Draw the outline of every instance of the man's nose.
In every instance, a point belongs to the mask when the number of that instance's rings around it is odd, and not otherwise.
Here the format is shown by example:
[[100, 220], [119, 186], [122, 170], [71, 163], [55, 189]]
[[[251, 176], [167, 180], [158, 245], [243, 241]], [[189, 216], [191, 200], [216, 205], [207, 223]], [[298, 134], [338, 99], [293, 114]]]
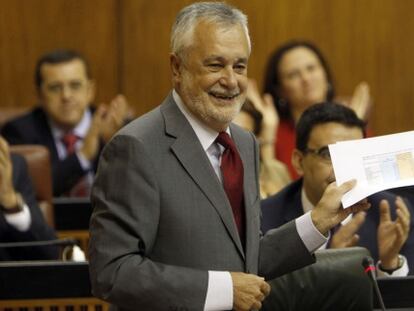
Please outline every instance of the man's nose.
[[70, 87], [71, 86], [65, 85], [62, 88], [62, 90], [61, 95], [63, 99], [68, 99], [70, 98], [72, 94], [72, 91]]
[[222, 71], [222, 76], [220, 79], [220, 84], [228, 89], [232, 89], [236, 88], [238, 84], [237, 81], [236, 75], [233, 69], [234, 68], [224, 68], [223, 73]]

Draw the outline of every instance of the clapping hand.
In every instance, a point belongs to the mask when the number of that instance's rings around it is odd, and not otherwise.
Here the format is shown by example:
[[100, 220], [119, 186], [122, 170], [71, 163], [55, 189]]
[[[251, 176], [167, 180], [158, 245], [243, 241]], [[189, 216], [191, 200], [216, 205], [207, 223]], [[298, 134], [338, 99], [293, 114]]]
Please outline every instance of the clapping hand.
[[331, 240], [330, 247], [333, 248], [342, 248], [356, 246], [359, 240], [359, 235], [356, 233], [364, 222], [366, 216], [365, 212], [360, 212], [355, 214], [349, 222], [343, 225], [341, 225], [337, 232], [335, 232]]
[[410, 213], [405, 203], [400, 196], [395, 200], [397, 218], [393, 222], [390, 213], [390, 208], [389, 203], [385, 200], [380, 201], [380, 223], [378, 227], [378, 239], [379, 257], [381, 261], [381, 267], [392, 270], [398, 267], [398, 256], [401, 249], [406, 241], [407, 240], [410, 228]]

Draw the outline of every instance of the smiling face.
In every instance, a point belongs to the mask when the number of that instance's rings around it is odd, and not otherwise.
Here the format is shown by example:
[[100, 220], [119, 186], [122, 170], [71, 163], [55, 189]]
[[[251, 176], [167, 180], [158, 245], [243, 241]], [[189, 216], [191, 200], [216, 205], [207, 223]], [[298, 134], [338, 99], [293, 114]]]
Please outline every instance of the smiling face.
[[327, 75], [318, 57], [313, 51], [306, 47], [296, 47], [284, 54], [279, 65], [278, 72], [281, 88], [280, 92], [281, 96], [286, 99], [294, 110], [296, 109], [302, 111], [312, 105], [326, 100], [328, 91], [328, 84]]
[[247, 65], [249, 54], [249, 46], [246, 34], [241, 25], [222, 26], [202, 20], [194, 28], [191, 42], [180, 56], [175, 54], [171, 55], [171, 65], [173, 72], [174, 87], [191, 113], [209, 127], [218, 131], [224, 130], [238, 113], [245, 100], [247, 84]]
[[91, 80], [87, 76], [85, 65], [80, 59], [75, 59], [70, 61], [56, 64], [45, 63], [40, 70], [42, 77], [42, 83], [39, 90], [40, 101], [48, 116], [59, 126], [64, 130], [68, 130], [76, 126], [82, 118], [85, 111], [88, 107], [94, 96], [94, 88]]
[[[309, 152], [303, 152], [295, 149], [292, 158], [292, 162], [298, 173], [303, 176], [303, 186], [307, 196], [311, 203], [315, 205], [318, 203], [321, 198], [323, 193], [328, 185], [335, 180], [335, 178], [331, 161], [325, 159], [319, 155]], [[329, 122], [322, 124], [316, 125], [311, 131], [307, 145], [307, 148], [314, 150], [318, 150], [322, 147], [341, 141], [356, 139], [363, 139], [363, 133], [360, 127], [354, 126], [346, 126], [340, 123], [334, 122]]]

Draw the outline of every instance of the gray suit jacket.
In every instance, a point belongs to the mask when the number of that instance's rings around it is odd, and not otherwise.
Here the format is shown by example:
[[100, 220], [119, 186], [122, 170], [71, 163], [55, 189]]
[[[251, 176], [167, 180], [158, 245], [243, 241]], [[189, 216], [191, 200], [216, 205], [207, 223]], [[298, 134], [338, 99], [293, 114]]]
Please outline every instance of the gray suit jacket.
[[260, 238], [260, 202], [258, 186], [258, 147], [253, 135], [232, 124], [230, 129], [244, 164], [244, 188], [246, 219], [246, 241], [244, 250], [239, 238], [229, 202], [221, 184], [193, 129], [180, 111], [170, 95], [161, 106], [127, 125], [106, 146], [101, 157], [92, 194], [94, 210], [91, 220], [90, 269], [93, 293], [124, 310], [203, 310], [208, 282], [208, 270], [241, 271], [263, 275], [269, 279], [298, 268], [314, 261], [314, 257], [309, 253], [298, 235], [293, 222], [270, 232], [265, 237]]

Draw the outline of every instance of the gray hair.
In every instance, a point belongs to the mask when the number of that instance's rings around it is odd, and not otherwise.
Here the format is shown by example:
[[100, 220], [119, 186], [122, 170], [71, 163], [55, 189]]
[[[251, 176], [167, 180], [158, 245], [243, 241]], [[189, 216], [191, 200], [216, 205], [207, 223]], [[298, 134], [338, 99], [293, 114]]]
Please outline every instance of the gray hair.
[[232, 26], [238, 24], [242, 26], [245, 31], [249, 46], [249, 52], [251, 49], [251, 45], [248, 26], [247, 16], [238, 9], [223, 2], [197, 2], [183, 8], [178, 14], [172, 28], [170, 43], [172, 53], [179, 55], [184, 49], [189, 39], [193, 33], [196, 24], [201, 18], [209, 22], [216, 23], [225, 26]]

